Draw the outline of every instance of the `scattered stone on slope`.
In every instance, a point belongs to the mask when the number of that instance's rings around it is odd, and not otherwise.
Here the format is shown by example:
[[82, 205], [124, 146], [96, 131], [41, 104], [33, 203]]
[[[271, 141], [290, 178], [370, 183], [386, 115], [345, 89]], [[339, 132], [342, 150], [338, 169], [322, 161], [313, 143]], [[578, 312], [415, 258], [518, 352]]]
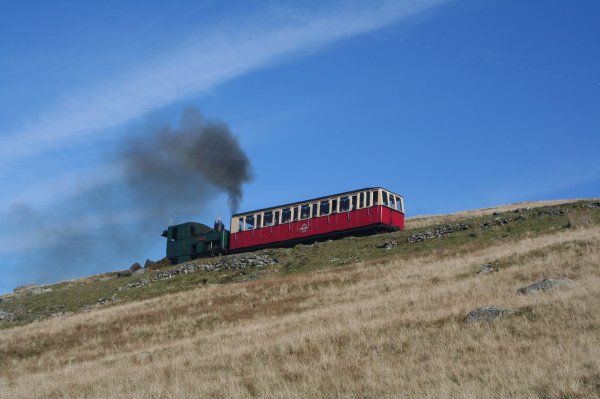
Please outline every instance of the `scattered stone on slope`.
[[454, 223], [456, 224], [451, 224], [440, 226], [436, 228], [418, 233], [413, 234], [408, 237], [408, 242], [412, 243], [440, 237], [444, 235], [460, 231], [469, 229], [471, 227], [469, 225], [462, 223]]
[[525, 295], [531, 293], [548, 290], [554, 288], [573, 284], [573, 280], [563, 277], [554, 279], [550, 278], [542, 280], [525, 287], [519, 288], [517, 291], [518, 294]]
[[588, 207], [586, 208], [592, 209], [598, 207], [600, 207], [600, 201], [595, 202], [589, 203], [583, 206], [584, 207]]
[[525, 218], [522, 214], [514, 218], [509, 216], [507, 217], [496, 217], [492, 219], [487, 221], [481, 222], [478, 224], [483, 228], [487, 228], [495, 226], [500, 226], [508, 224], [515, 221], [525, 220]]
[[118, 288], [119, 291], [144, 286], [150, 284], [154, 281], [164, 280], [172, 278], [179, 275], [185, 275], [201, 271], [209, 272], [216, 271], [243, 269], [251, 267], [256, 268], [261, 268], [269, 265], [278, 263], [277, 259], [272, 258], [266, 253], [254, 252], [256, 253], [245, 253], [237, 255], [231, 255], [217, 258], [213, 261], [209, 263], [202, 263], [202, 260], [195, 260], [178, 265], [172, 269], [159, 272], [144, 278], [138, 281], [132, 282], [123, 287]]
[[543, 209], [544, 208], [536, 210], [535, 214], [538, 216], [562, 216], [566, 214], [566, 211], [562, 209], [555, 208]]
[[388, 250], [392, 249], [394, 247], [398, 245], [397, 241], [393, 240], [389, 240], [387, 241], [386, 241], [382, 244], [378, 245], [377, 248]]
[[500, 318], [509, 316], [520, 313], [520, 310], [516, 309], [505, 308], [492, 306], [484, 307], [478, 308], [472, 311], [465, 317], [464, 322], [467, 323], [474, 323], [486, 321], [490, 322]]
[[478, 274], [487, 274], [492, 272], [496, 270], [491, 264], [483, 264], [485, 265], [481, 265], [479, 268]]
[[13, 321], [15, 318], [15, 316], [11, 313], [1, 310], [0, 311], [0, 321]]

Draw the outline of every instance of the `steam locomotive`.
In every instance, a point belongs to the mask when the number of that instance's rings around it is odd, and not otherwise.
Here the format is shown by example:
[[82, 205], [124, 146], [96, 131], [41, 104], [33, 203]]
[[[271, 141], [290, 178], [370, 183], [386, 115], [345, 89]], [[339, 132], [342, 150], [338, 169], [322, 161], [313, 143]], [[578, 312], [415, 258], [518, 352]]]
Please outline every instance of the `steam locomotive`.
[[200, 257], [251, 251], [274, 247], [287, 247], [302, 243], [333, 239], [351, 235], [367, 235], [404, 229], [404, 200], [402, 196], [380, 187], [371, 187], [242, 213], [235, 214], [231, 216], [230, 230], [226, 230], [222, 221], [217, 220], [212, 228], [200, 223], [191, 222], [170, 226], [161, 235], [167, 239], [167, 256], [174, 265]]

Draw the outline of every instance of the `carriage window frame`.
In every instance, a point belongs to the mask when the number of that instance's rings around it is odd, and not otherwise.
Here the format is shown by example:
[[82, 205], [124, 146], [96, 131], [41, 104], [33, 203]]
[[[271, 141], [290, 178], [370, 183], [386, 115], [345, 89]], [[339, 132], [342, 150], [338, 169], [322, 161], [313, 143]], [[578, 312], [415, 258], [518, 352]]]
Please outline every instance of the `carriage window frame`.
[[291, 208], [283, 208], [282, 210], [281, 219], [281, 223], [288, 223], [292, 221], [292, 213]]
[[268, 227], [273, 225], [273, 212], [271, 211], [267, 212], [266, 211], [263, 215], [263, 225], [264, 227]]
[[311, 207], [310, 204], [301, 204], [303, 205], [299, 206], [300, 210], [300, 220], [305, 220], [310, 218], [311, 211]]
[[350, 210], [350, 197], [348, 196], [344, 196], [339, 198], [339, 212], [345, 212]]
[[319, 211], [321, 216], [330, 215], [331, 205], [329, 200], [323, 200], [325, 201], [321, 201], [319, 205]]
[[247, 230], [251, 230], [255, 229], [255, 216], [253, 215], [249, 215], [245, 217], [245, 229]]

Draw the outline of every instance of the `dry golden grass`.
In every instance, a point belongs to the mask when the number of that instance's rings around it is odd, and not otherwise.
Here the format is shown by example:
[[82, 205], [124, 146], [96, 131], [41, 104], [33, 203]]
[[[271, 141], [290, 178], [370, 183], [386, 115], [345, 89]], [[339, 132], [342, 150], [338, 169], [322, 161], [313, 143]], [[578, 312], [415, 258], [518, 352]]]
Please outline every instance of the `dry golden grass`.
[[581, 200], [573, 199], [575, 200], [552, 200], [532, 202], [524, 202], [498, 206], [496, 207], [484, 208], [459, 212], [445, 215], [426, 215], [410, 217], [406, 219], [406, 228], [409, 229], [426, 227], [439, 224], [450, 223], [473, 217], [488, 216], [494, 213], [510, 212], [517, 209], [528, 208], [532, 209], [541, 207], [550, 206], [573, 203]]
[[[499, 242], [488, 248], [460, 247], [407, 258], [393, 258], [382, 263], [365, 262], [338, 269], [232, 285], [212, 286], [150, 300], [37, 322], [0, 332], [0, 398], [118, 397], [123, 398], [251, 397], [296, 398], [367, 397], [422, 398], [460, 397], [465, 398], [600, 398], [600, 227], [585, 226], [549, 235]], [[464, 325], [463, 318], [471, 309], [489, 304], [523, 309], [523, 315], [477, 325]], [[515, 290], [540, 278], [565, 276], [575, 280], [575, 286], [530, 296], [516, 296]], [[487, 275], [477, 275], [478, 266], [489, 261], [501, 265], [500, 271]]]

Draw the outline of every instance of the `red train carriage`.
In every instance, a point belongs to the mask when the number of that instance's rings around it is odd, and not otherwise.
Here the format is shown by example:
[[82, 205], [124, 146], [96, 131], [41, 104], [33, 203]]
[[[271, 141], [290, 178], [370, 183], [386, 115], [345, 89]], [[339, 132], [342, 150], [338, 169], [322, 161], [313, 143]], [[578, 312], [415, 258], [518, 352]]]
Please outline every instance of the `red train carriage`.
[[404, 202], [403, 197], [380, 187], [375, 187], [341, 193], [299, 202], [232, 215], [230, 237], [230, 251], [237, 252], [277, 246], [282, 246], [350, 235], [360, 235], [383, 231], [403, 230], [404, 226]]

